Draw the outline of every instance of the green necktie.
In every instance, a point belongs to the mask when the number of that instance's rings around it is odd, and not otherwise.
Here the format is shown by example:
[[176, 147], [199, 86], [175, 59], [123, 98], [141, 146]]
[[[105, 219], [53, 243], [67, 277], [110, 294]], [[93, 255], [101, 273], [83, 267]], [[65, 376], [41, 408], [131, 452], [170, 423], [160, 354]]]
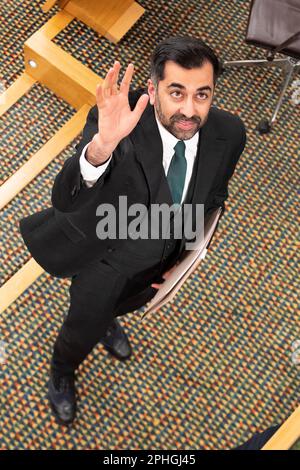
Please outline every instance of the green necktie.
[[185, 156], [185, 145], [184, 141], [178, 141], [174, 147], [175, 153], [172, 158], [167, 174], [167, 180], [170, 187], [171, 192], [174, 203], [180, 204], [184, 187], [187, 166], [187, 162]]

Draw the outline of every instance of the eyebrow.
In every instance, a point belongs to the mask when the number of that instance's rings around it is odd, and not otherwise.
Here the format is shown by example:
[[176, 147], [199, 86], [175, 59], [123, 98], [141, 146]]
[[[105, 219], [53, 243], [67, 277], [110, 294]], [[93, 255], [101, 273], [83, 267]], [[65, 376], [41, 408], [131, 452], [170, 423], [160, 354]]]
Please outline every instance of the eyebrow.
[[[182, 84], [176, 83], [171, 83], [171, 84], [166, 87], [168, 88], [175, 87], [181, 89], [185, 89], [185, 88]], [[207, 90], [212, 91], [211, 87], [207, 85], [205, 86], [200, 87], [195, 91], [202, 91]]]

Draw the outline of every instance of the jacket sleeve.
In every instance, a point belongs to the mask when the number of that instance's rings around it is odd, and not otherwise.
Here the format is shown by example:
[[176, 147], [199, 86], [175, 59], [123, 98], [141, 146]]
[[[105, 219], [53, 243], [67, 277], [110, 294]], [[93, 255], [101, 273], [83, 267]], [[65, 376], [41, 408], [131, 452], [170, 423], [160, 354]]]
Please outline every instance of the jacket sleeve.
[[56, 176], [52, 187], [51, 200], [53, 207], [63, 212], [67, 212], [71, 208], [73, 201], [83, 184], [83, 179], [81, 175], [80, 164], [80, 158], [82, 151], [86, 144], [90, 142], [95, 134], [98, 132], [98, 110], [96, 105], [89, 110], [83, 131], [81, 140], [75, 147], [76, 151], [74, 155], [66, 159], [62, 168]]
[[238, 146], [233, 156], [230, 161], [230, 164], [227, 166], [225, 176], [222, 182], [218, 188], [210, 205], [208, 209], [208, 212], [218, 207], [222, 207], [221, 219], [225, 211], [225, 202], [229, 196], [228, 189], [228, 185], [231, 178], [233, 174], [238, 161], [243, 151], [246, 144], [246, 130], [244, 124], [240, 118], [239, 120], [241, 126], [240, 139]]

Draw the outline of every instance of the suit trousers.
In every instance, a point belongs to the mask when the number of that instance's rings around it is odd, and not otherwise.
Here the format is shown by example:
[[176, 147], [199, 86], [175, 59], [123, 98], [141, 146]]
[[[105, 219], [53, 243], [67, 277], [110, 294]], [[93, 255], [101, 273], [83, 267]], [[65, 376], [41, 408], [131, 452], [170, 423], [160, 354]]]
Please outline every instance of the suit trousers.
[[52, 369], [59, 374], [68, 375], [73, 375], [75, 370], [104, 335], [115, 317], [122, 315], [139, 308], [146, 304], [156, 293], [157, 289], [151, 287], [151, 282], [163, 282], [161, 275], [165, 269], [160, 262], [142, 271], [137, 272], [135, 277], [126, 275], [103, 259], [96, 259], [87, 265], [77, 274], [72, 277], [70, 288], [70, 305], [68, 313], [63, 323], [58, 336], [55, 342], [51, 364]]

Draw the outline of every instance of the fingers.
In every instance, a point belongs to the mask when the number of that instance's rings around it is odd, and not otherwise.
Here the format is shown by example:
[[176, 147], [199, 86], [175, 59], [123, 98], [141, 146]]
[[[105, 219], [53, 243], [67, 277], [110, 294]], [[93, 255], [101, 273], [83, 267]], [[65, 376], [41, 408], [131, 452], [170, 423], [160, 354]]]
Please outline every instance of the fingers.
[[110, 96], [111, 94], [111, 90], [113, 82], [114, 69], [112, 68], [110, 68], [106, 75], [102, 85], [102, 92], [103, 98], [106, 98]]
[[102, 87], [99, 83], [96, 88], [96, 98], [97, 106], [100, 108], [103, 103], [104, 98], [103, 97]]
[[[102, 85], [97, 85], [96, 92], [97, 103], [101, 104], [105, 98], [107, 98], [112, 95], [117, 95], [119, 92], [118, 84], [119, 74], [121, 66], [119, 61], [116, 60], [113, 66], [108, 71], [103, 81]], [[120, 92], [122, 90], [128, 93], [133, 73], [134, 68], [133, 64], [129, 64], [124, 75], [120, 88]]]
[[97, 106], [101, 108], [104, 104], [105, 98], [106, 98], [111, 95], [110, 94], [109, 88], [110, 78], [112, 74], [112, 69], [109, 69], [104, 80], [101, 84], [97, 84], [96, 89], [96, 98]]
[[[101, 85], [99, 83], [96, 88], [96, 99], [98, 108], [105, 107], [107, 103], [107, 99], [114, 95], [123, 94], [119, 97], [124, 99], [124, 95], [128, 96], [130, 85], [134, 71], [134, 67], [132, 63], [128, 65], [120, 85], [120, 91], [118, 88], [118, 84], [119, 74], [121, 66], [119, 61], [115, 61], [113, 67], [109, 69]], [[139, 99], [134, 109], [128, 117], [132, 125], [136, 125], [145, 109], [149, 100], [149, 96], [147, 94], [143, 94]]]
[[121, 83], [120, 88], [120, 92], [126, 94], [128, 94], [132, 77], [133, 76], [134, 68], [133, 64], [131, 63], [128, 65]]
[[151, 284], [151, 288], [152, 287], [156, 289], [161, 289], [159, 288], [163, 285], [161, 284], [157, 284], [153, 283], [155, 284]]
[[[165, 280], [167, 280], [171, 274], [173, 270], [176, 265], [174, 267], [164, 273], [163, 273], [161, 277]], [[152, 286], [150, 287], [153, 287], [157, 289], [158, 289], [164, 284], [162, 283], [154, 283], [150, 285]]]
[[113, 71], [114, 71], [112, 77], [111, 76], [112, 84], [111, 92], [114, 96], [115, 95], [119, 93], [118, 84], [119, 73], [121, 66], [119, 62], [117, 61], [114, 62]]
[[149, 95], [145, 94], [143, 94], [139, 99], [137, 102], [135, 107], [132, 113], [136, 121], [138, 121], [140, 118], [146, 107], [149, 100]]
[[[151, 284], [151, 287], [158, 289], [160, 289], [160, 287], [164, 284], [162, 283], [155, 283]], [[167, 272], [163, 273], [161, 277], [165, 280], [168, 278], [169, 272], [168, 270]]]
[[120, 67], [120, 63], [117, 61], [115, 61], [113, 67], [111, 67], [108, 71], [102, 84], [102, 98], [106, 98], [112, 95], [118, 94], [118, 80]]

